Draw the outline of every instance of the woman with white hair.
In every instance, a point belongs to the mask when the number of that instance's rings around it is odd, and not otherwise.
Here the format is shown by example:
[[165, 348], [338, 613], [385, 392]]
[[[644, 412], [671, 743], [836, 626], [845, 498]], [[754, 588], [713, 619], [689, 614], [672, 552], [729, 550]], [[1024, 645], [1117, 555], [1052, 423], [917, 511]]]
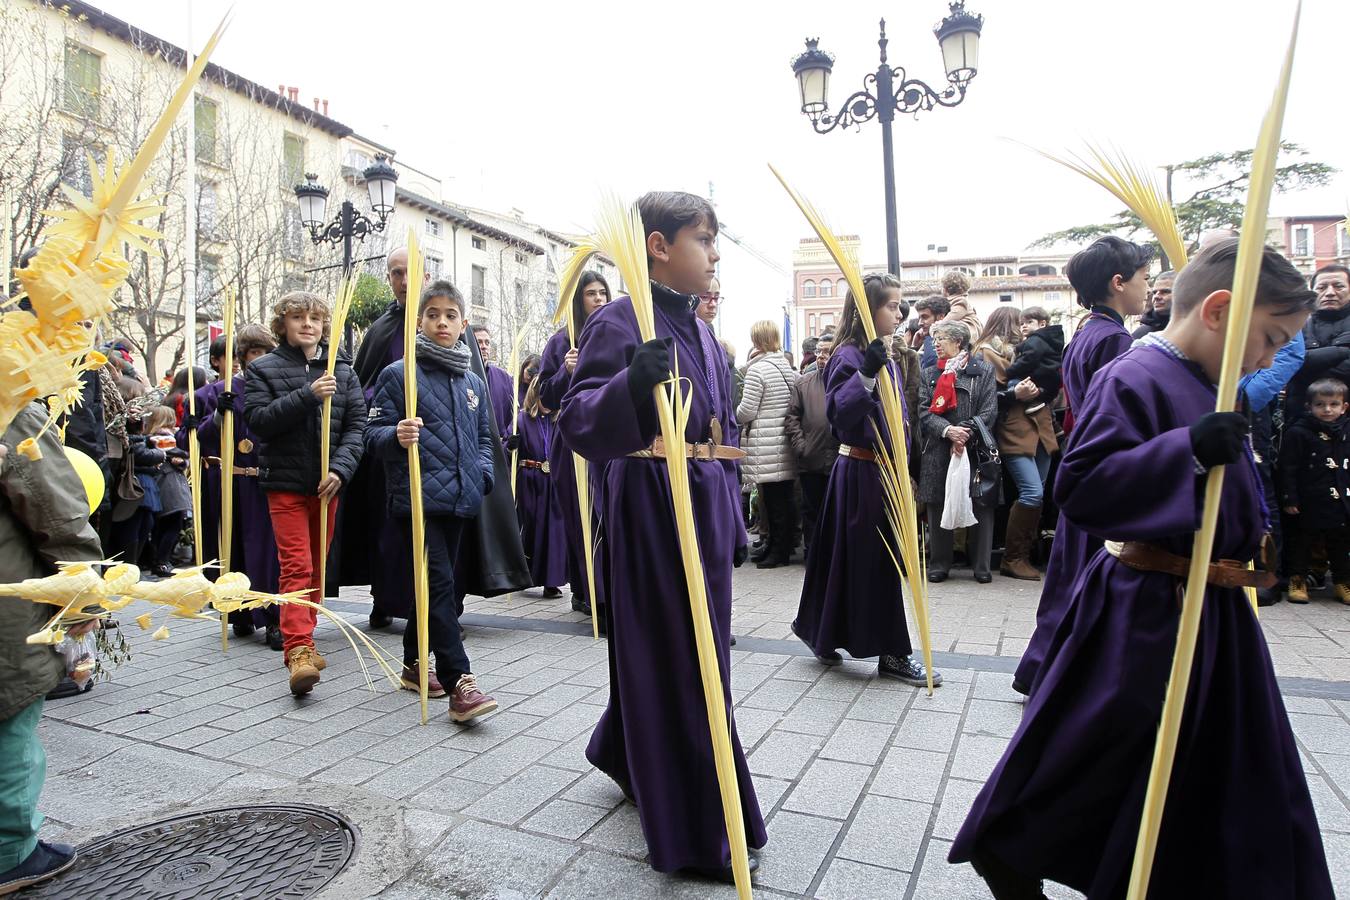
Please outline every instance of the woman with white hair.
[[796, 459], [785, 426], [796, 374], [782, 350], [779, 330], [771, 320], [755, 322], [751, 330], [753, 349], [745, 377], [743, 394], [736, 413], [738, 422], [743, 426], [742, 447], [747, 453], [743, 470], [746, 478], [758, 487], [762, 522], [767, 522], [769, 530], [766, 553], [757, 568], [775, 568], [787, 564], [795, 547], [796, 512], [794, 494]]

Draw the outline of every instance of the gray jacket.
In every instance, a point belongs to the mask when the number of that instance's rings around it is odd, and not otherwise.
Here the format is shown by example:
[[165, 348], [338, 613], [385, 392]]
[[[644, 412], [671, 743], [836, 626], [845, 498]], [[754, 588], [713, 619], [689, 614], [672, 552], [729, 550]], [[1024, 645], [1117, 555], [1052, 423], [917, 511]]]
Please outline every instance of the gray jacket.
[[833, 435], [827, 415], [827, 398], [823, 371], [817, 366], [802, 376], [793, 387], [785, 428], [798, 462], [798, 471], [822, 474], [830, 473], [837, 456], [840, 443]]
[[[53, 574], [56, 561], [99, 560], [103, 555], [97, 534], [89, 522], [90, 510], [82, 482], [68, 460], [55, 429], [48, 430], [37, 442], [43, 458], [32, 461], [16, 452], [17, 443], [38, 433], [47, 419], [46, 407], [34, 402], [20, 412], [1, 439], [9, 454], [0, 466], [0, 584]], [[0, 721], [14, 716], [55, 687], [65, 673], [62, 657], [49, 645], [27, 645], [26, 638], [40, 630], [59, 608], [12, 597], [0, 597]]]
[[946, 478], [951, 456], [951, 443], [941, 435], [949, 425], [968, 427], [973, 418], [980, 417], [992, 435], [997, 417], [997, 385], [992, 367], [977, 356], [972, 356], [956, 378], [957, 407], [941, 416], [929, 411], [940, 372], [936, 366], [923, 369], [921, 387], [918, 400], [920, 429], [919, 443], [920, 453], [919, 501], [927, 503], [940, 501], [945, 497]]

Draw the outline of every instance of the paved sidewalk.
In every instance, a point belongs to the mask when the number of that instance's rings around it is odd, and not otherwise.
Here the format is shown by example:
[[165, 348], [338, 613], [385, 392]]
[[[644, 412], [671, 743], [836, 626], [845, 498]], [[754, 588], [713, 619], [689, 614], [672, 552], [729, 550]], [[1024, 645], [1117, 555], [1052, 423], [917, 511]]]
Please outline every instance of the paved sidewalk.
[[[605, 647], [566, 603], [528, 592], [491, 600], [469, 598], [467, 646], [482, 684], [503, 709], [470, 729], [451, 726], [437, 700], [428, 726], [419, 725], [415, 695], [380, 684], [372, 694], [337, 629], [321, 622], [317, 641], [331, 663], [313, 696], [298, 700], [289, 695], [280, 656], [255, 639], [235, 640], [222, 656], [217, 626], [180, 620], [167, 641], [153, 643], [130, 622], [133, 659], [87, 697], [48, 704], [42, 728], [50, 759], [43, 805], [50, 835], [76, 841], [192, 808], [251, 802], [303, 801], [328, 806], [352, 818], [361, 829], [362, 852], [352, 868], [325, 897], [732, 897], [732, 888], [651, 872], [634, 807], [583, 759], [584, 744], [608, 697]], [[798, 566], [770, 571], [738, 570], [733, 631], [741, 638], [732, 658], [735, 716], [770, 832], [755, 895], [765, 897], [984, 899], [989, 894], [968, 866], [950, 866], [944, 858], [971, 801], [1017, 726], [1022, 708], [1007, 676], [1032, 631], [1038, 585], [1000, 579], [979, 587], [963, 571], [933, 591], [935, 645], [946, 684], [934, 695], [876, 678], [874, 663], [855, 661], [824, 671], [789, 634], [803, 570]], [[1262, 612], [1318, 812], [1338, 893], [1350, 894], [1350, 608], [1317, 600], [1306, 608], [1280, 604]], [[353, 590], [333, 607], [364, 629], [368, 598]], [[374, 635], [385, 649], [399, 650], [393, 632]], [[1076, 897], [1073, 891], [1052, 886], [1050, 897]]]

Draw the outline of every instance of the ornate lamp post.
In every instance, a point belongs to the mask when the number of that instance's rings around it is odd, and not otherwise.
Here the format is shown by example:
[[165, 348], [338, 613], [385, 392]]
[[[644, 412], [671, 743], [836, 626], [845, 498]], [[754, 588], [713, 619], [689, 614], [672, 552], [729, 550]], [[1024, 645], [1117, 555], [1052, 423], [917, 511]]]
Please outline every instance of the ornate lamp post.
[[835, 115], [828, 112], [828, 86], [834, 57], [818, 48], [818, 39], [806, 39], [806, 51], [793, 61], [792, 67], [798, 81], [802, 113], [808, 117], [817, 133], [825, 134], [839, 127], [858, 126], [876, 116], [882, 124], [888, 265], [890, 272], [898, 274], [900, 269], [892, 134], [891, 125], [897, 114], [914, 114], [940, 106], [955, 107], [964, 100], [967, 87], [978, 70], [978, 45], [984, 18], [966, 11], [963, 0], [953, 0], [949, 5], [949, 14], [933, 29], [942, 53], [948, 84], [945, 88], [935, 89], [921, 80], [908, 78], [904, 67], [892, 68], [887, 61], [887, 41], [884, 18], [880, 23], [880, 63], [878, 69], [864, 78], [864, 87], [850, 96]]
[[[327, 243], [343, 246], [343, 278], [350, 277], [353, 265], [352, 256], [352, 242], [354, 238], [363, 241], [367, 235], [382, 232], [395, 204], [395, 193], [398, 174], [383, 155], [376, 155], [373, 164], [362, 171], [371, 205], [377, 221], [357, 212], [351, 201], [344, 199], [338, 212], [332, 220], [325, 223], [329, 190], [317, 182], [317, 174], [305, 173], [306, 183], [293, 188], [299, 201], [301, 221], [308, 230], [315, 246]], [[352, 348], [352, 327], [349, 320], [344, 331], [344, 349], [350, 355]]]

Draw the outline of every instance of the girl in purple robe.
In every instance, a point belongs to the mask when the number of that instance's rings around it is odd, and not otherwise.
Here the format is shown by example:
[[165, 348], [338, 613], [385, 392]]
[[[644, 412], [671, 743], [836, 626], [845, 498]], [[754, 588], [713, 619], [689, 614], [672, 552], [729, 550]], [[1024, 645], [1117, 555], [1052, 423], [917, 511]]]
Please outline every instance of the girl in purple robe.
[[[906, 623], [900, 577], [882, 540], [891, 533], [884, 507], [884, 493], [874, 447], [878, 437], [873, 427], [879, 424], [888, 447], [894, 438], [885, 430], [876, 378], [884, 364], [903, 397], [903, 388], [897, 367], [890, 361], [881, 337], [868, 344], [851, 291], [845, 302], [842, 322], [825, 372], [827, 415], [835, 439], [841, 442], [806, 560], [806, 570], [798, 612], [791, 628], [825, 666], [841, 664], [840, 647], [856, 658], [879, 657], [878, 673], [916, 686], [926, 685], [926, 669], [914, 655]], [[868, 275], [863, 279], [876, 334], [890, 336], [899, 324], [900, 281], [893, 275]], [[934, 686], [941, 684], [941, 675], [933, 673]]]
[[[581, 335], [576, 371], [562, 404], [559, 427], [569, 446], [593, 462], [604, 462], [603, 513], [611, 539], [606, 553], [611, 656], [610, 701], [587, 747], [587, 759], [613, 779], [637, 807], [654, 870], [689, 869], [730, 881], [730, 859], [686, 586], [671, 503], [665, 452], [698, 453], [688, 461], [689, 489], [736, 769], [748, 846], [761, 848], [768, 839], [731, 712], [730, 637], [732, 569], [747, 557], [746, 538], [736, 503], [734, 460], [741, 452], [722, 443], [734, 425], [731, 389], [721, 351], [710, 329], [695, 316], [697, 293], [706, 289], [715, 270], [717, 221], [710, 203], [691, 194], [649, 193], [639, 201], [651, 273], [656, 339], [643, 343], [631, 300], [622, 297], [593, 314]], [[669, 379], [677, 361], [690, 409], [682, 448], [654, 447], [659, 431], [653, 389]]]
[[[1101, 371], [1089, 392], [1054, 491], [1065, 516], [1083, 531], [1107, 541], [1076, 579], [1039, 685], [1007, 750], [977, 797], [948, 859], [972, 862], [998, 898], [1039, 897], [1039, 879], [1053, 879], [1099, 900], [1122, 897], [1126, 892], [1178, 629], [1185, 570], [1200, 520], [1209, 468], [1226, 465], [1215, 546], [1194, 662], [1148, 896], [1318, 900], [1334, 896], [1313, 806], [1264, 636], [1242, 589], [1266, 574], [1246, 571], [1270, 523], [1243, 413], [1213, 413], [1238, 242], [1231, 238], [1201, 251], [1177, 277], [1170, 323]], [[1275, 251], [1266, 249], [1243, 369], [1264, 368], [1301, 327], [1314, 299], [1297, 270]]]
[[550, 451], [557, 438], [553, 413], [541, 405], [539, 393], [540, 380], [536, 377], [529, 384], [511, 441], [518, 456], [518, 466], [515, 497], [521, 529], [521, 536], [534, 584], [544, 586], [543, 596], [550, 599], [562, 596], [558, 586], [567, 579], [568, 522], [563, 518], [550, 472]]
[[[1085, 411], [1080, 411], [1094, 375], [1105, 365], [1125, 353], [1134, 340], [1124, 326], [1124, 317], [1141, 314], [1148, 300], [1148, 269], [1153, 253], [1152, 247], [1107, 235], [1071, 258], [1065, 272], [1077, 294], [1077, 301], [1091, 312], [1070, 341], [1063, 355], [1062, 380], [1070, 414], [1081, 419]], [[1036, 627], [1014, 676], [1013, 689], [1028, 695], [1034, 690], [1051, 639], [1064, 614], [1073, 581], [1095, 551], [1101, 547], [1101, 541], [1079, 530], [1062, 513], [1058, 519], [1038, 609]]]
[[[571, 591], [571, 606], [574, 611], [590, 616], [592, 606], [586, 571], [586, 548], [579, 525], [581, 515], [571, 448], [561, 431], [555, 431], [548, 458], [551, 478], [562, 519], [567, 525], [567, 578]], [[548, 409], [559, 409], [572, 379], [578, 355], [564, 326], [549, 339], [542, 354], [539, 374], [541, 403]], [[571, 303], [572, 333], [579, 338], [587, 320], [611, 299], [607, 282], [598, 272], [586, 271], [582, 275]], [[601, 505], [595, 489], [601, 480], [593, 477], [591, 487], [593, 544], [599, 540], [601, 522], [596, 514]], [[601, 615], [600, 628], [605, 629], [602, 598], [597, 612]], [[596, 570], [597, 593], [600, 587], [599, 574]]]

